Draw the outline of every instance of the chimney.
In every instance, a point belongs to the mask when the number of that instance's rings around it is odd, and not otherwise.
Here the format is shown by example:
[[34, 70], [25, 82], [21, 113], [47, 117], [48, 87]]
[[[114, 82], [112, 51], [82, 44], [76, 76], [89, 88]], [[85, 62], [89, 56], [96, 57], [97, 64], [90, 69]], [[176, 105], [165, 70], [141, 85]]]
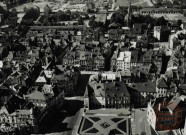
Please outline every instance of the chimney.
[[163, 106], [167, 105], [166, 104], [166, 98], [164, 98], [163, 101]]
[[160, 112], [161, 107], [161, 103], [159, 103], [158, 105], [158, 109]]

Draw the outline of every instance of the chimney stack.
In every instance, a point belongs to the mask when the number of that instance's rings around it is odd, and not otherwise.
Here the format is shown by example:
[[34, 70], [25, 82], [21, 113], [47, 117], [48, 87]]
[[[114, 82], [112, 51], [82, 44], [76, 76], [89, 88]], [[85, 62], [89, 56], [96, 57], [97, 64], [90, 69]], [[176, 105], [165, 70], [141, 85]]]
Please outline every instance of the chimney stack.
[[161, 103], [159, 103], [158, 108], [159, 112], [161, 108]]

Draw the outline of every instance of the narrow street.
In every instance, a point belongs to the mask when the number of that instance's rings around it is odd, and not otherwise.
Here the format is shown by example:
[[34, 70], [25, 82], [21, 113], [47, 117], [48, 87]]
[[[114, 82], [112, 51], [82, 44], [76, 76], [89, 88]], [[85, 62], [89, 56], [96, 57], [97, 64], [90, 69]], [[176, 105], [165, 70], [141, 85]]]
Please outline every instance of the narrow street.
[[131, 124], [132, 128], [132, 134], [134, 135], [138, 134], [141, 135], [142, 132], [145, 132], [146, 134], [147, 135], [151, 135], [151, 132], [150, 127], [147, 121], [147, 113], [146, 111], [148, 110], [144, 109], [144, 111], [140, 109], [135, 109], [135, 110], [132, 114], [131, 122], [132, 126]]

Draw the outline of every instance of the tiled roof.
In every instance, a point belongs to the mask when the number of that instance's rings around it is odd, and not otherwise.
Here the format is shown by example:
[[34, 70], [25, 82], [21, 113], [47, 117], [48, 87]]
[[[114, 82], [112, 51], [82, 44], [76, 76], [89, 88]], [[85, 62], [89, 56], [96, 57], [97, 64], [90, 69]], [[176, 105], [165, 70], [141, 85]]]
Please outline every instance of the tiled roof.
[[121, 76], [126, 77], [130, 77], [131, 75], [131, 71], [129, 70], [125, 71], [120, 71], [121, 75]]
[[5, 104], [5, 106], [7, 109], [9, 113], [15, 112], [15, 110], [19, 109], [25, 105], [26, 101], [25, 100], [21, 98], [16, 96], [12, 96], [9, 101]]
[[160, 78], [157, 82], [157, 84], [156, 84], [158, 88], [168, 88], [167, 84], [164, 78]]
[[27, 99], [41, 100], [46, 100], [46, 98], [42, 92], [36, 90], [30, 94], [26, 95], [23, 96]]
[[139, 92], [154, 92], [155, 94], [156, 90], [156, 83], [151, 82], [147, 82], [145, 83], [132, 83], [129, 87]]
[[126, 86], [124, 83], [124, 82], [121, 81], [120, 83], [119, 81], [117, 82], [106, 83], [104, 84], [105, 88], [105, 95], [108, 97], [123, 97], [125, 95], [126, 96], [130, 96], [130, 95]]
[[79, 59], [82, 60], [86, 60], [91, 58], [92, 57], [92, 53], [91, 52], [83, 51], [79, 51]]
[[52, 80], [62, 81], [66, 80], [66, 76], [63, 74], [59, 74], [61, 75], [53, 75]]

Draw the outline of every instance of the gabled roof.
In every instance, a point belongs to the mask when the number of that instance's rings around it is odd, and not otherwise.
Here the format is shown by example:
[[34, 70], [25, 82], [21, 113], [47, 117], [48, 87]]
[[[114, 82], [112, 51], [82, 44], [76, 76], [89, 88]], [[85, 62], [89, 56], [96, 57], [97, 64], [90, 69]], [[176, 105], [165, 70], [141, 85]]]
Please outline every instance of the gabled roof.
[[46, 100], [46, 98], [42, 92], [36, 90], [30, 94], [26, 95], [23, 96], [27, 99], [41, 100]]
[[5, 105], [5, 106], [7, 109], [9, 113], [15, 112], [15, 110], [19, 109], [23, 107], [24, 107], [24, 106], [26, 102], [25, 100], [17, 96], [12, 96]]
[[53, 71], [48, 70], [44, 70], [44, 73], [47, 78], [52, 78], [53, 72]]
[[63, 74], [59, 74], [61, 75], [53, 75], [52, 80], [63, 81], [67, 80], [66, 79], [66, 76]]
[[167, 84], [164, 78], [160, 78], [157, 82], [157, 84], [156, 84], [158, 88], [168, 88]]
[[76, 53], [77, 52], [73, 52], [71, 51], [67, 54], [67, 58], [75, 59]]
[[35, 82], [38, 83], [46, 83], [47, 82], [44, 76], [39, 76]]
[[3, 114], [7, 114], [8, 116], [9, 113], [6, 107], [4, 106], [3, 105], [0, 109], [0, 115]]

